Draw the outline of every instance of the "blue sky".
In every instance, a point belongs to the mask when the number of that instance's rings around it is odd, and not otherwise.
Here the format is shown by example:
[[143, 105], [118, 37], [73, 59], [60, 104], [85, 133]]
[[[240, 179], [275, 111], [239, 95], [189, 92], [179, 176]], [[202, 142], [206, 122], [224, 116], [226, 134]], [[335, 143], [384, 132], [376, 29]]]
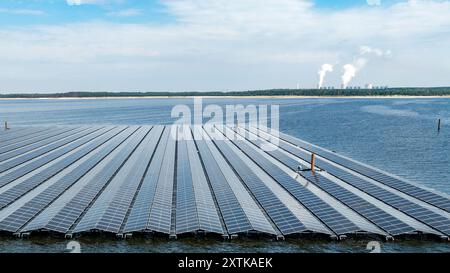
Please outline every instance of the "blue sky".
[[[171, 22], [175, 19], [166, 10], [159, 0], [136, 0], [114, 1], [98, 1], [92, 4], [69, 5], [67, 0], [2, 0], [0, 3], [0, 24], [5, 25], [47, 24], [67, 23], [94, 20], [101, 20], [124, 23], [167, 23]], [[312, 1], [317, 9], [331, 9], [335, 10], [366, 6], [368, 5], [367, 0], [342, 0], [338, 1], [324, 0]], [[383, 5], [393, 4], [393, 0], [385, 0], [380, 3]]]
[[[42, 24], [50, 24], [65, 23], [95, 20], [103, 20], [128, 23], [156, 22], [163, 23], [170, 20], [170, 15], [164, 12], [164, 9], [160, 2], [152, 0], [146, 1], [131, 0], [122, 2], [99, 4], [70, 5], [64, 0], [40, 0], [30, 1], [2, 0], [0, 3], [0, 9], [2, 8], [6, 11], [1, 14], [0, 23], [4, 25]], [[29, 13], [18, 14], [13, 12], [15, 10], [27, 10], [37, 12], [34, 16]]]
[[333, 1], [327, 0], [208, 0], [1, 0], [0, 8], [0, 92], [47, 92], [80, 90], [107, 91], [135, 91], [240, 90], [274, 88], [315, 87], [319, 82], [326, 86], [339, 86], [343, 84], [362, 86], [366, 84], [398, 86], [436, 86], [449, 85], [450, 59], [450, 1], [438, 0], [350, 0]]

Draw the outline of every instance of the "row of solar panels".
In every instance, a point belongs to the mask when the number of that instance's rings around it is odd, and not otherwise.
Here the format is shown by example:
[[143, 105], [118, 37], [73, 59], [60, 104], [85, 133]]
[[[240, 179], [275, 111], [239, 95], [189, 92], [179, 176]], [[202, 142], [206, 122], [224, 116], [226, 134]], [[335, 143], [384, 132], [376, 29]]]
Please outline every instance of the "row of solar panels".
[[[395, 194], [395, 189], [390, 189], [373, 183], [355, 174], [348, 171], [344, 168], [329, 161], [324, 157], [319, 157], [315, 164], [327, 173], [351, 186], [384, 203], [425, 224], [446, 236], [450, 235], [450, 221], [448, 213], [436, 207], [421, 206], [419, 200], [413, 201], [416, 198], [406, 197], [399, 193]], [[400, 221], [369, 202], [336, 183], [319, 172], [315, 173], [308, 170], [299, 172], [306, 180], [316, 185], [385, 231], [393, 236], [414, 231], [413, 227], [404, 222]], [[291, 145], [287, 142], [281, 141], [277, 144], [280, 149], [266, 152], [271, 156], [294, 171], [298, 169], [299, 163], [294, 158], [302, 159], [306, 164], [310, 163], [311, 154], [296, 146]], [[270, 141], [270, 135], [263, 131], [257, 131], [258, 138], [252, 138], [247, 135], [251, 132], [240, 129], [235, 131], [258, 147], [265, 142]], [[450, 202], [447, 197], [439, 196], [442, 198]], [[420, 188], [423, 192], [428, 190]], [[410, 185], [413, 188], [418, 186]], [[439, 194], [431, 192], [429, 194]]]
[[[253, 128], [154, 126], [83, 126], [79, 127], [26, 127], [0, 132], [0, 230], [19, 234], [38, 231], [47, 231], [70, 234], [98, 231], [120, 234], [139, 232], [156, 232], [174, 236], [187, 233], [200, 232], [227, 235], [257, 233], [281, 236], [316, 233], [324, 234], [337, 238], [360, 233], [368, 233], [391, 237], [407, 234], [425, 233], [445, 237], [450, 236], [450, 217], [447, 209], [450, 202], [448, 197], [411, 184], [372, 168], [287, 135]], [[311, 172], [309, 162], [311, 152], [318, 154], [317, 165], [323, 171]], [[275, 139], [278, 147], [274, 149], [262, 149]], [[201, 134], [203, 138], [191, 138]]]

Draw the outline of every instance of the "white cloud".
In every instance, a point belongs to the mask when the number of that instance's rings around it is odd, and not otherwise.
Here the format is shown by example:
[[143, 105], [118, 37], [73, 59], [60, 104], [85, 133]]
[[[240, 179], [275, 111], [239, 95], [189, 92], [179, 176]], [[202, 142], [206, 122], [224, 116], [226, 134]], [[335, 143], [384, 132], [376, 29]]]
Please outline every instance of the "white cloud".
[[76, 6], [88, 4], [95, 4], [102, 5], [111, 3], [115, 3], [122, 2], [122, 0], [66, 0], [67, 5]]
[[70, 5], [76, 5], [91, 4], [95, 4], [99, 2], [103, 2], [102, 1], [90, 0], [92, 1], [88, 0], [66, 0], [67, 4]]
[[369, 6], [380, 6], [381, 4], [381, 0], [368, 0], [366, 1]]
[[0, 13], [16, 14], [21, 15], [44, 15], [45, 13], [45, 12], [41, 10], [31, 9], [10, 9], [0, 8]]
[[[164, 0], [166, 11], [176, 21], [166, 24], [123, 24], [92, 22], [51, 26], [45, 25], [11, 28], [0, 26], [0, 74], [3, 90], [41, 90], [58, 91], [81, 90], [186, 90], [246, 89], [280, 87], [294, 87], [298, 81], [302, 87], [312, 87], [317, 85], [317, 67], [324, 63], [339, 64], [353, 63], [355, 51], [362, 45], [369, 45], [363, 52], [374, 54], [392, 55], [388, 58], [373, 58], [368, 66], [357, 74], [351, 83], [359, 85], [369, 82], [379, 85], [449, 85], [450, 55], [448, 30], [450, 26], [450, 1], [408, 1], [375, 9], [367, 7], [333, 11], [316, 9], [311, 1], [301, 0], [244, 0], [240, 1]], [[340, 85], [340, 73], [332, 73], [327, 76], [327, 84]]]
[[122, 17], [130, 17], [134, 16], [141, 15], [143, 11], [139, 9], [126, 9], [124, 10], [123, 10], [111, 12], [108, 13], [109, 16]]

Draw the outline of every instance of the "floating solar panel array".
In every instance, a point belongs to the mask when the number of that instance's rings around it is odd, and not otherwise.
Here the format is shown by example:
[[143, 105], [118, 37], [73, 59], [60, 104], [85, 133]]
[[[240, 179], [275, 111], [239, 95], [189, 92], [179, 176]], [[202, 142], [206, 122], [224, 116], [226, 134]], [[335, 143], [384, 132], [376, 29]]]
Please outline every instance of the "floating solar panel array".
[[[244, 127], [156, 126], [84, 126], [20, 127], [0, 132], [0, 232], [20, 235], [43, 232], [67, 235], [101, 232], [120, 236], [143, 233], [164, 234], [173, 238], [184, 234], [214, 234], [225, 237], [254, 234], [281, 238], [288, 236], [322, 235], [340, 239], [365, 234], [391, 238], [424, 234], [448, 239], [450, 235], [450, 196], [421, 186], [288, 135], [265, 128]], [[316, 154], [315, 169], [311, 166], [311, 154]]]

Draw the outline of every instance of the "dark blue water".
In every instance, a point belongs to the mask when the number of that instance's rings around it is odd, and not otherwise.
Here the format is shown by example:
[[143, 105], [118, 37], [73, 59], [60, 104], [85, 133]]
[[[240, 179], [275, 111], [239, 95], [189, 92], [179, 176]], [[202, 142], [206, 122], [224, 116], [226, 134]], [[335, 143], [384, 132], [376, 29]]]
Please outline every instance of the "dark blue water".
[[[421, 184], [450, 194], [450, 99], [439, 99], [428, 99], [212, 99], [204, 100], [204, 105], [215, 104], [222, 106], [240, 104], [248, 105], [275, 104], [280, 106], [280, 130], [308, 141], [353, 158]], [[0, 101], [0, 120], [9, 120], [10, 126], [21, 125], [52, 124], [168, 124], [174, 121], [171, 117], [171, 111], [174, 105], [184, 104], [192, 107], [193, 99], [122, 99], [118, 100], [22, 100]], [[356, 252], [365, 251], [365, 241], [351, 241], [335, 243], [326, 241], [302, 241], [272, 242], [261, 240], [242, 240], [235, 242], [223, 242], [215, 240], [202, 240], [192, 239], [175, 241], [142, 239], [134, 239], [130, 241], [90, 239], [85, 239], [82, 244], [85, 251], [126, 252], [178, 252], [182, 251], [269, 252]], [[19, 240], [4, 238], [0, 240], [0, 251], [64, 251], [66, 242], [55, 239]], [[450, 244], [441, 242], [403, 241], [383, 244], [383, 250], [391, 252], [450, 252]], [[437, 119], [442, 119], [441, 133], [437, 132]]]

